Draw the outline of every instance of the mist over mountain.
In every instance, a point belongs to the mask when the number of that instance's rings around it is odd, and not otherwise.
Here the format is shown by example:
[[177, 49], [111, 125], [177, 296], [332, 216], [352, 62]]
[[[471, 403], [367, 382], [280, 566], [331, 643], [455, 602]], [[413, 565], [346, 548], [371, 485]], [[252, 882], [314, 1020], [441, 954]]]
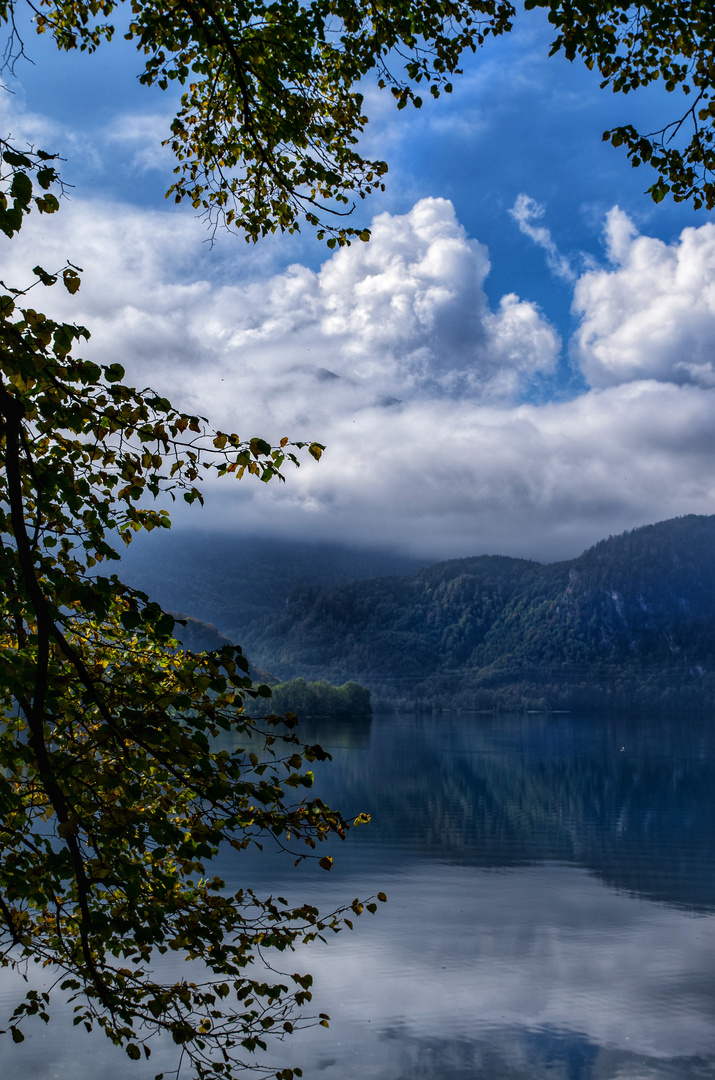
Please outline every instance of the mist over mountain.
[[[227, 535], [193, 530], [162, 531], [139, 537], [123, 556], [121, 574], [129, 584], [146, 592], [166, 610], [184, 613], [193, 619], [213, 625], [206, 641], [217, 633], [243, 645], [250, 627], [268, 613], [284, 608], [292, 592], [299, 586], [318, 583], [328, 585], [364, 578], [415, 573], [426, 561], [387, 550], [355, 549], [333, 543], [308, 543], [300, 540]], [[195, 634], [189, 647], [195, 647], [199, 639]], [[215, 644], [205, 644], [203, 648], [216, 648]]]

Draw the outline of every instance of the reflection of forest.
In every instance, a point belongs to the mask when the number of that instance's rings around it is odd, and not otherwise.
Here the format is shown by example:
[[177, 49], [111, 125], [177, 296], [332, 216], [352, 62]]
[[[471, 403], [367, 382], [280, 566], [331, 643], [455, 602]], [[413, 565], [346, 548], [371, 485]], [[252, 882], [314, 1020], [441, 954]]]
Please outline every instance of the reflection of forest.
[[334, 764], [320, 773], [320, 795], [335, 805], [359, 806], [372, 813], [372, 825], [356, 838], [356, 843], [389, 844], [447, 861], [499, 868], [543, 860], [561, 860], [580, 864], [617, 888], [697, 909], [715, 909], [715, 735], [703, 721], [643, 720], [580, 720], [573, 718], [504, 717], [496, 719], [433, 720], [398, 718], [373, 722], [370, 750], [341, 750], [345, 736], [320, 733], [324, 746], [333, 748]]

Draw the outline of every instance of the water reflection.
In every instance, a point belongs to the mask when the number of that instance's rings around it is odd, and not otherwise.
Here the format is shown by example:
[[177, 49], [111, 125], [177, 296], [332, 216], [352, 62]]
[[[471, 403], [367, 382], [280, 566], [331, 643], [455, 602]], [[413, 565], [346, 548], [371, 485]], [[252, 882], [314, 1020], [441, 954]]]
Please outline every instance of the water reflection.
[[[334, 763], [316, 769], [318, 794], [348, 811], [370, 810], [374, 822], [335, 848], [336, 864], [331, 874], [269, 854], [228, 854], [218, 867], [230, 888], [246, 885], [330, 906], [384, 889], [390, 898], [375, 918], [359, 919], [355, 929], [288, 959], [289, 970], [311, 970], [316, 978], [315, 1010], [332, 1013], [331, 1030], [313, 1029], [287, 1041], [276, 1053], [276, 1065], [302, 1065], [306, 1077], [345, 1080], [700, 1080], [715, 1078], [715, 734], [708, 722], [680, 718], [581, 720], [576, 717], [377, 718], [367, 727], [306, 726], [304, 736], [333, 750]], [[151, 1077], [99, 1041], [87, 1044], [59, 1020], [18, 1046], [3, 1047], [5, 1070], [14, 1079], [102, 1075], [113, 1080]]]
[[442, 1080], [541, 1080], [595, 1080], [606, 1077], [633, 1080], [715, 1077], [715, 919], [612, 890], [583, 869], [549, 864], [495, 871], [451, 865], [435, 876], [427, 864], [388, 879], [389, 911], [350, 938], [310, 957], [319, 990], [317, 1003], [332, 1012], [329, 1062], [323, 1040], [313, 1038], [301, 1051], [307, 1076], [319, 1072], [329, 1080], [401, 1080], [411, 1075]]
[[474, 717], [429, 720], [381, 718], [373, 722], [369, 752], [345, 753], [337, 741], [324, 740], [336, 756], [335, 766], [320, 775], [329, 801], [351, 809], [369, 807], [374, 819], [371, 827], [351, 840], [352, 845], [413, 851], [437, 860], [495, 867], [549, 860], [574, 862], [588, 868], [616, 887], [700, 910], [715, 906], [715, 725], [701, 718], [584, 720], [565, 716]]

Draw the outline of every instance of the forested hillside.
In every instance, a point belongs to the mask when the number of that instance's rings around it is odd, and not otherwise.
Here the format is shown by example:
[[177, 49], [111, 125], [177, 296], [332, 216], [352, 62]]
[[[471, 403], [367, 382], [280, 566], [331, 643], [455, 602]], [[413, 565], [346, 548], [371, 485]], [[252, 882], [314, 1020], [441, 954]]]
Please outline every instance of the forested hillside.
[[335, 683], [354, 678], [372, 689], [374, 706], [494, 708], [651, 707], [707, 707], [715, 695], [715, 517], [689, 516], [646, 527], [602, 541], [574, 560], [546, 566], [520, 559], [486, 556], [442, 562], [412, 575], [296, 588], [284, 609], [262, 616], [251, 628], [245, 646], [253, 660], [279, 677], [325, 678]]
[[335, 681], [345, 669], [360, 673], [361, 679], [384, 681], [396, 677], [421, 680], [430, 673], [468, 666], [476, 647], [481, 644], [505, 608], [542, 569], [537, 563], [497, 556], [483, 556], [440, 563], [409, 577], [386, 577], [325, 587], [316, 585], [297, 588], [282, 611], [264, 618], [254, 631], [249, 647], [252, 654], [270, 657], [272, 672], [287, 676], [299, 671], [311, 678], [320, 674]]

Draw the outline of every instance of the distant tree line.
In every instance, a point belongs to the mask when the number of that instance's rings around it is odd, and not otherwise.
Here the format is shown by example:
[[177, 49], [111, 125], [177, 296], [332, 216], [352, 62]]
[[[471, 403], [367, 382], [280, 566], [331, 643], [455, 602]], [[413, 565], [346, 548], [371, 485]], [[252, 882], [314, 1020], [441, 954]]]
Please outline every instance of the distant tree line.
[[288, 682], [280, 683], [272, 688], [272, 697], [269, 704], [271, 711], [279, 714], [294, 713], [299, 717], [318, 717], [336, 720], [360, 720], [369, 719], [372, 713], [370, 696], [370, 691], [354, 681], [349, 681], [340, 686], [334, 686], [325, 680], [307, 681], [301, 677]]

